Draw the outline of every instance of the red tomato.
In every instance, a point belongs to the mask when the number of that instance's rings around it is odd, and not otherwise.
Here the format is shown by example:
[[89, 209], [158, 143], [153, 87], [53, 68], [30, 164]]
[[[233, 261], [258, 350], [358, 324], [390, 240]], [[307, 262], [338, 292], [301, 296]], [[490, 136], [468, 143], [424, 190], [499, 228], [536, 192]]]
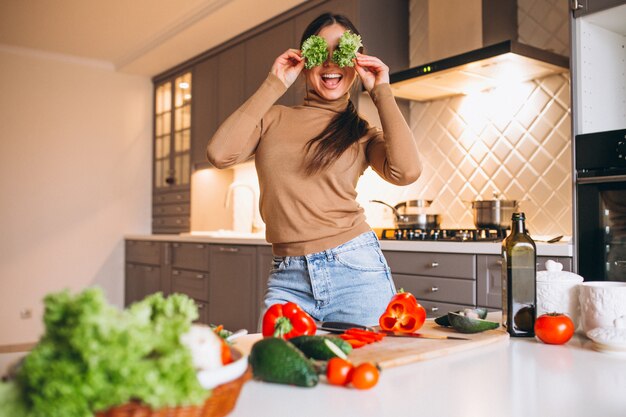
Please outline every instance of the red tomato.
[[348, 361], [341, 358], [336, 357], [330, 359], [327, 364], [327, 368], [326, 372], [328, 383], [334, 385], [338, 385], [345, 386], [350, 380], [353, 369], [353, 365]]
[[376, 385], [378, 381], [379, 377], [379, 372], [377, 367], [371, 363], [367, 362], [359, 365], [355, 367], [352, 373], [351, 383], [355, 388], [360, 389], [368, 389]]
[[549, 314], [544, 314], [537, 318], [534, 328], [536, 336], [543, 342], [547, 344], [563, 344], [569, 341], [573, 335], [575, 330], [573, 322], [567, 315], [559, 313], [547, 313]]

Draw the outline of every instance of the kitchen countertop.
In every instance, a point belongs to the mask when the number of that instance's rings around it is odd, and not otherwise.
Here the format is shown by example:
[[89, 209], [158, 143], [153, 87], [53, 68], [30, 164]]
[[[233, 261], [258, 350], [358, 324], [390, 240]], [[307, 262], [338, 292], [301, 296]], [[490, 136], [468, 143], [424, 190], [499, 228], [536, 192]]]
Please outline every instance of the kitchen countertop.
[[[382, 372], [377, 386], [367, 391], [331, 386], [321, 382], [315, 388], [302, 388], [261, 382], [252, 380], [245, 384], [231, 417], [266, 416], [271, 417], [291, 415], [337, 417], [357, 416], [362, 417], [403, 416], [472, 417], [526, 417], [530, 416], [563, 417], [626, 416], [626, 358], [593, 351], [589, 339], [577, 334], [566, 346], [546, 345], [533, 339], [512, 338], [508, 341], [435, 359], [387, 369]], [[260, 335], [248, 335], [235, 344], [250, 345]]]
[[[460, 242], [438, 241], [410, 241], [380, 240], [382, 250], [422, 252], [457, 253], [497, 255], [501, 254], [501, 242]], [[216, 236], [205, 236], [186, 233], [178, 235], [173, 234], [159, 235], [126, 235], [125, 239], [189, 242], [224, 244], [263, 245], [270, 245], [261, 234], [256, 234], [251, 237]], [[536, 242], [538, 256], [573, 257], [573, 245], [569, 242], [548, 243]]]

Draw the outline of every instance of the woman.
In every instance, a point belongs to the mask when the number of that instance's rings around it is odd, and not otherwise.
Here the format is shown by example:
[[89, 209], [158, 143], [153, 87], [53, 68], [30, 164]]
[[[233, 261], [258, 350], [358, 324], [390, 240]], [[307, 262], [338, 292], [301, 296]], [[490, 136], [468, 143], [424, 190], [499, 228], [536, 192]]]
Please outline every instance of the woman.
[[[378, 58], [358, 53], [353, 67], [338, 67], [330, 58], [342, 34], [347, 30], [359, 34], [353, 24], [343, 15], [322, 14], [303, 31], [302, 42], [314, 34], [326, 39], [329, 50], [328, 59], [320, 66], [304, 70], [305, 60], [299, 50], [289, 49], [276, 59], [267, 78], [256, 92], [222, 124], [207, 146], [208, 159], [218, 168], [226, 168], [243, 161], [254, 153], [260, 188], [260, 212], [266, 224], [266, 239], [272, 244], [274, 261], [265, 298], [266, 307], [276, 303], [295, 302], [318, 321], [346, 321], [367, 325], [376, 324], [396, 289], [376, 236], [366, 222], [363, 210], [356, 201], [356, 183], [369, 165], [382, 177], [393, 184], [404, 185], [414, 182], [422, 170], [412, 133], [403, 118], [391, 93], [388, 67]], [[371, 127], [358, 116], [349, 97], [349, 91], [358, 75], [379, 111], [383, 130]], [[303, 106], [287, 107], [274, 104], [295, 81], [302, 71], [306, 77], [306, 95]]]

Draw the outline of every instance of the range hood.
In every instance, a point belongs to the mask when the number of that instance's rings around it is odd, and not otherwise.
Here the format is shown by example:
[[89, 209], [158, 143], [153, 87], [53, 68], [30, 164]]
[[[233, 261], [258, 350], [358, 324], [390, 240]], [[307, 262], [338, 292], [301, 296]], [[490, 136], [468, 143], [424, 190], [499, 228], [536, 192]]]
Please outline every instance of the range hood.
[[[517, 37], [517, 5], [515, 1], [501, 0], [496, 1], [475, 0], [474, 4], [479, 11], [473, 14], [479, 22], [472, 22], [466, 26], [474, 30], [483, 31], [477, 35], [480, 40], [499, 41], [486, 46], [446, 58], [441, 59], [391, 74], [390, 79], [392, 91], [396, 97], [419, 101], [427, 101], [455, 95], [482, 91], [515, 82], [522, 82], [568, 71], [570, 59], [555, 53], [518, 42]], [[440, 8], [450, 4], [448, 0], [444, 2], [428, 1], [429, 8]], [[466, 15], [459, 15], [459, 19], [471, 19], [471, 12]], [[443, 30], [435, 28], [428, 28], [440, 36]], [[444, 13], [447, 18], [445, 24], [449, 24], [449, 13]], [[465, 5], [473, 2], [465, 0]], [[494, 21], [499, 26], [494, 29]]]

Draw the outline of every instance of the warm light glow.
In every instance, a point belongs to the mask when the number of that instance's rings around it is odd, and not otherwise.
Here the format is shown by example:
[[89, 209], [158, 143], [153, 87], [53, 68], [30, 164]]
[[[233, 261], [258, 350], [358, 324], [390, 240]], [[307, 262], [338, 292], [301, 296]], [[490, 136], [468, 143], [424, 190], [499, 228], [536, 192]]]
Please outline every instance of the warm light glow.
[[189, 88], [189, 83], [187, 82], [180, 82], [179, 84], [179, 88], [184, 89], [182, 90], [187, 89]]

